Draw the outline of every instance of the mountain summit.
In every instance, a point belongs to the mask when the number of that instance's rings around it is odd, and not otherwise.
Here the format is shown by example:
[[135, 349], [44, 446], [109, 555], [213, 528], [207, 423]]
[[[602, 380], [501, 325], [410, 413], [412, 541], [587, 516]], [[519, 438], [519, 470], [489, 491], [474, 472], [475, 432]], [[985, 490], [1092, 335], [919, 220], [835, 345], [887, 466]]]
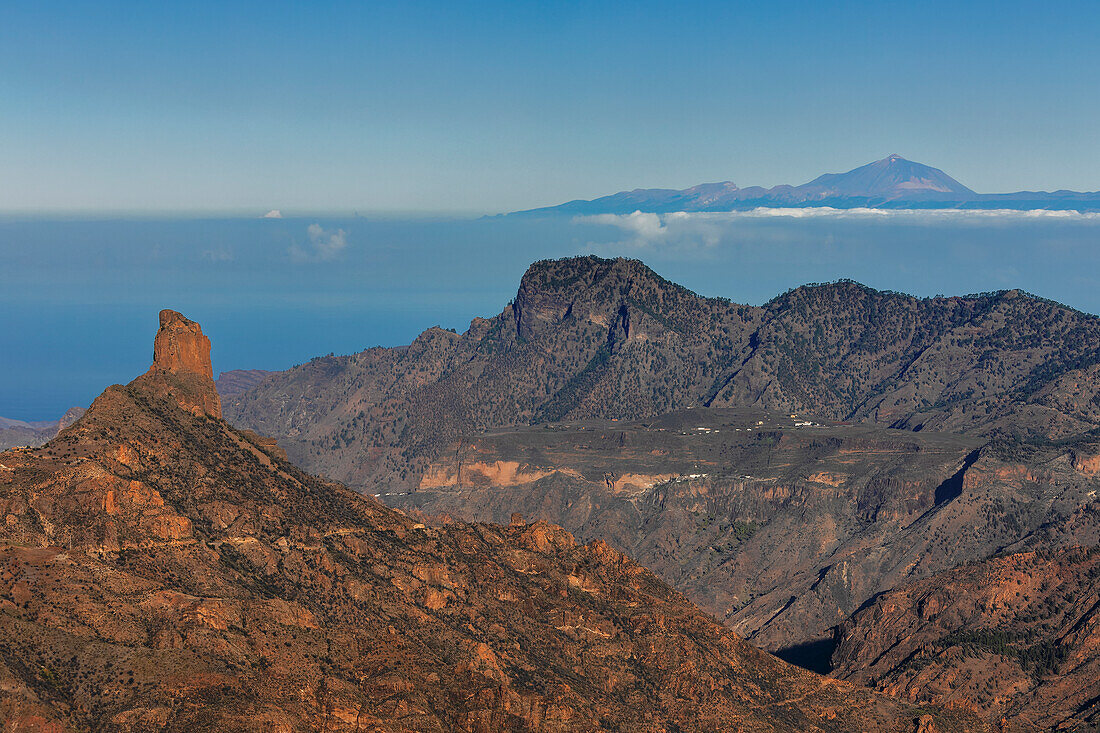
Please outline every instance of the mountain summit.
[[952, 194], [962, 196], [976, 195], [973, 191], [939, 169], [908, 160], [895, 153], [885, 158], [857, 168], [842, 174], [825, 174], [797, 188], [806, 193], [819, 192], [822, 197], [838, 196], [900, 198], [920, 194]]
[[930, 208], [1100, 210], [1100, 193], [1083, 193], [1071, 191], [988, 194], [977, 193], [939, 169], [909, 160], [895, 153], [884, 158], [842, 173], [827, 173], [799, 186], [779, 185], [768, 189], [758, 186], [742, 188], [729, 181], [702, 184], [685, 189], [634, 189], [591, 200], [575, 200], [560, 205], [513, 213], [517, 215], [571, 215], [626, 214], [638, 211], [657, 213], [734, 211], [773, 207], [802, 207], [926, 209]]

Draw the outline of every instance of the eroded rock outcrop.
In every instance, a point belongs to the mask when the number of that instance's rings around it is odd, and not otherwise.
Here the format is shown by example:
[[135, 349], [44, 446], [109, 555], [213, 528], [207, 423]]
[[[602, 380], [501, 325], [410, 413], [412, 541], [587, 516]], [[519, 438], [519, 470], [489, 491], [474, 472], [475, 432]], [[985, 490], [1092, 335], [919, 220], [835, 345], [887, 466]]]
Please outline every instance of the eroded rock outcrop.
[[182, 373], [191, 373], [203, 375], [213, 380], [212, 366], [210, 354], [211, 345], [209, 339], [203, 334], [199, 324], [188, 319], [178, 312], [166, 309], [159, 312], [160, 327], [154, 341], [154, 361], [152, 369], [163, 372]]
[[155, 338], [153, 363], [145, 377], [156, 387], [166, 389], [181, 407], [196, 415], [203, 414], [214, 417], [221, 417], [221, 403], [213, 378], [210, 341], [203, 333], [199, 324], [172, 310], [165, 309], [160, 312], [160, 326]]

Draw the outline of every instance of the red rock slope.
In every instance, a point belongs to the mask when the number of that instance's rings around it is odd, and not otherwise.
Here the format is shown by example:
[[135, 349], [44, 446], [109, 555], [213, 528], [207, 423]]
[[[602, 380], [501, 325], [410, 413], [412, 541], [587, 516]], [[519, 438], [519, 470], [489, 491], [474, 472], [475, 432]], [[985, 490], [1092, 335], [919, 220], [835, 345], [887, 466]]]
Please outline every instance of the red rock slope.
[[114, 730], [396, 731], [781, 730], [966, 730], [977, 724], [967, 714], [912, 707], [841, 681], [818, 677], [755, 650], [621, 554], [598, 542], [582, 547], [563, 529], [543, 523], [423, 525], [345, 489], [304, 474], [251, 436], [218, 419], [203, 337], [197, 326], [171, 313], [164, 316], [153, 370], [126, 386], [109, 387], [82, 418], [45, 447], [0, 453], [0, 717], [9, 731]]
[[840, 627], [833, 659], [835, 676], [867, 684], [910, 700], [971, 707], [995, 720], [1007, 718], [1027, 730], [1097, 730], [1100, 725], [1100, 548], [1072, 548], [1053, 551], [1018, 553], [963, 566], [880, 595]]

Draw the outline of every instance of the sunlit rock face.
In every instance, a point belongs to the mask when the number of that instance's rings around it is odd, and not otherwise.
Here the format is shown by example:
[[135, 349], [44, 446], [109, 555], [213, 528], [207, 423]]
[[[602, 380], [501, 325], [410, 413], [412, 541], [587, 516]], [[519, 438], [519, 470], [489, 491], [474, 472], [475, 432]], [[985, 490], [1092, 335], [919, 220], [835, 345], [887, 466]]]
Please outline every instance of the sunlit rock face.
[[208, 344], [196, 325], [170, 312], [163, 317], [153, 369], [129, 384], [108, 387], [82, 417], [43, 447], [0, 452], [0, 720], [5, 731], [109, 730], [114, 731], [531, 731], [806, 730], [911, 732], [924, 715], [941, 731], [987, 730], [972, 713], [918, 708], [852, 685], [823, 679], [756, 650], [641, 567], [604, 543], [580, 544], [563, 527], [517, 518], [510, 526], [420, 521], [292, 466], [270, 441], [211, 416]]
[[170, 393], [183, 408], [196, 415], [203, 414], [214, 417], [221, 417], [221, 404], [213, 378], [210, 341], [203, 333], [200, 325], [175, 311], [165, 309], [160, 312], [160, 326], [154, 341], [154, 360], [146, 377], [163, 391]]
[[175, 373], [187, 372], [203, 375], [213, 380], [210, 352], [211, 346], [209, 339], [203, 334], [199, 324], [188, 319], [178, 312], [166, 309], [159, 312], [160, 327], [154, 341], [154, 369]]

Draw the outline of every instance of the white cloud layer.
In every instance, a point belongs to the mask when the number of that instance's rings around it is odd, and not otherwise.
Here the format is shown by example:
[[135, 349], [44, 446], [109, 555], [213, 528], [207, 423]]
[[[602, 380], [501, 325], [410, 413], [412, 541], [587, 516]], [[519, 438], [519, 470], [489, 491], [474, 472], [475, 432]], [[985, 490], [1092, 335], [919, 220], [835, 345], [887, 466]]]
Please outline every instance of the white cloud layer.
[[[1008, 220], [1028, 220], [1055, 219], [1060, 221], [1073, 220], [1100, 220], [1100, 213], [1071, 210], [1053, 210], [1041, 209], [1027, 210], [1005, 209], [897, 209], [863, 208], [840, 209], [829, 207], [775, 208], [762, 207], [742, 212], [715, 212], [720, 216], [736, 218], [827, 218], [850, 219], [900, 219], [915, 222], [944, 220], [949, 222]], [[673, 216], [694, 214], [679, 212]]]
[[578, 216], [572, 220], [577, 224], [610, 226], [622, 231], [626, 237], [614, 245], [652, 248], [668, 244], [710, 247], [738, 236], [739, 224], [746, 225], [751, 222], [820, 221], [882, 222], [910, 226], [933, 225], [991, 226], [1032, 222], [1100, 223], [1100, 213], [1070, 210], [956, 209], [889, 209], [863, 208], [841, 209], [829, 207], [775, 208], [761, 207], [746, 211], [716, 212], [678, 212], [659, 214], [636, 211], [630, 214], [605, 214]]

